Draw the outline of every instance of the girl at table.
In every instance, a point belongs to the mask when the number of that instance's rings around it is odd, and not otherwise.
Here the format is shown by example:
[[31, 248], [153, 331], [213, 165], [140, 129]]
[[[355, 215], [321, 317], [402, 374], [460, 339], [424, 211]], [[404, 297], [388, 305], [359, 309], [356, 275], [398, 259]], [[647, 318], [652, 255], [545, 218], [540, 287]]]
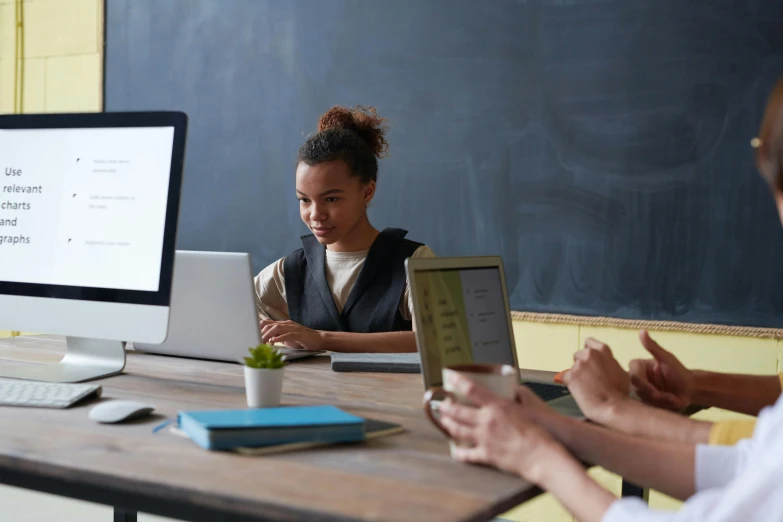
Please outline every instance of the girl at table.
[[302, 220], [313, 233], [302, 237], [302, 247], [265, 268], [254, 278], [263, 339], [267, 343], [280, 343], [292, 348], [353, 352], [415, 352], [416, 346], [412, 325], [412, 304], [404, 267], [406, 257], [434, 257], [429, 247], [406, 238], [407, 231], [390, 228], [379, 231], [370, 222], [366, 209], [376, 193], [379, 160], [389, 147], [385, 138], [385, 119], [378, 116], [375, 109], [334, 107], [320, 117], [316, 133], [308, 138], [299, 150], [296, 171], [296, 191]]

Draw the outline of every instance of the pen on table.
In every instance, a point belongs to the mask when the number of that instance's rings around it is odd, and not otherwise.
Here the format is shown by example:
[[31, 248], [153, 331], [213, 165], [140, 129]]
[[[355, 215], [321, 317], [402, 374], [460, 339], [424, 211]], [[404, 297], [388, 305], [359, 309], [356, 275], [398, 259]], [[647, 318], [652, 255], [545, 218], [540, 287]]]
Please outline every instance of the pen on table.
[[163, 422], [155, 427], [152, 431], [152, 433], [156, 433], [167, 426], [172, 422], [169, 418]]

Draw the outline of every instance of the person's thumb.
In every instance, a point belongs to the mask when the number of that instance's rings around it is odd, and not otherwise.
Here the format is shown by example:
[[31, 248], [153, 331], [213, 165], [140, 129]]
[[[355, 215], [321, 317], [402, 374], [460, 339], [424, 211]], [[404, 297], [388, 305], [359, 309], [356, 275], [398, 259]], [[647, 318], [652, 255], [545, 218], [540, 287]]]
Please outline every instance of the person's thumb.
[[654, 340], [650, 336], [646, 330], [642, 330], [639, 335], [643, 347], [658, 361], [668, 361], [672, 355], [663, 348]]

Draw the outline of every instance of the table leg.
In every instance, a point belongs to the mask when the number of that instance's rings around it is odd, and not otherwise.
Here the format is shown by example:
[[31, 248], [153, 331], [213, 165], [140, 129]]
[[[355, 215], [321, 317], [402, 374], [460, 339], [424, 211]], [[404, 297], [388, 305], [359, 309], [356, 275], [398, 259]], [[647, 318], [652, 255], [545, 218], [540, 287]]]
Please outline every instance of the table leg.
[[114, 522], [137, 522], [137, 511], [132, 511], [126, 510], [122, 508], [114, 507]]
[[646, 502], [649, 502], [649, 489], [640, 487], [625, 480], [622, 480], [621, 493], [621, 497], [636, 497], [640, 498]]

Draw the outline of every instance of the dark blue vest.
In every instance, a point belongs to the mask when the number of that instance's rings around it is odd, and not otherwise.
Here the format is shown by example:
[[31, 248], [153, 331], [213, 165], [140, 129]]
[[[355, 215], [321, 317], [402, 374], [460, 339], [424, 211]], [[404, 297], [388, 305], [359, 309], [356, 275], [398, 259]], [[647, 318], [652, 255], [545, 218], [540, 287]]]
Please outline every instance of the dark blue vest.
[[368, 333], [412, 330], [412, 323], [401, 316], [399, 308], [406, 284], [404, 261], [423, 244], [405, 239], [406, 230], [387, 228], [381, 232], [371, 246], [366, 259], [342, 312], [338, 312], [326, 278], [325, 265], [325, 249], [313, 235], [302, 236], [303, 248], [295, 251], [284, 259], [284, 273], [289, 319], [308, 327], [317, 330]]

